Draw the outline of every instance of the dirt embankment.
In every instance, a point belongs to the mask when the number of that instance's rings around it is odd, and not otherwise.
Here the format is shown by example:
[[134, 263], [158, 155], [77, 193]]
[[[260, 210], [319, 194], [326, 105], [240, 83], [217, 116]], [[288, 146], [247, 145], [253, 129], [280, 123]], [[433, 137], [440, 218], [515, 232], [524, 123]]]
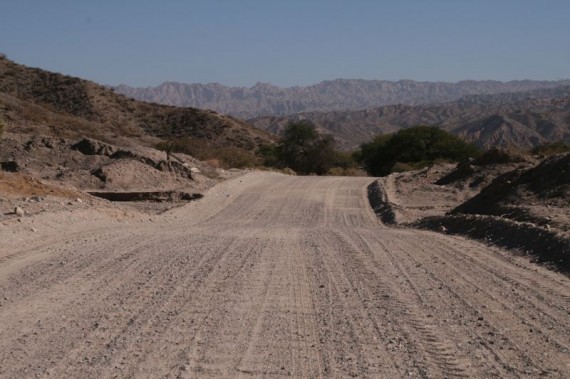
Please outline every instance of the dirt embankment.
[[[50, 210], [55, 211], [64, 210], [72, 204], [76, 207], [95, 206], [110, 206], [87, 193], [102, 194], [102, 197], [124, 199], [130, 195], [132, 200], [129, 205], [145, 212], [158, 213], [201, 196], [203, 192], [225, 179], [239, 175], [241, 171], [216, 169], [205, 163], [183, 154], [171, 154], [169, 160], [165, 152], [137, 145], [119, 146], [92, 139], [71, 140], [46, 136], [7, 133], [0, 141], [0, 220], [12, 217], [15, 207], [20, 207], [28, 215]], [[76, 199], [85, 202], [80, 204]]]
[[430, 229], [447, 233], [460, 234], [514, 250], [521, 254], [528, 254], [534, 260], [551, 266], [566, 273], [570, 271], [570, 154], [558, 155], [539, 161], [509, 157], [492, 152], [474, 161], [461, 163], [456, 166], [440, 166], [409, 173], [394, 174], [372, 183], [369, 189], [373, 206], [381, 219], [386, 223]]

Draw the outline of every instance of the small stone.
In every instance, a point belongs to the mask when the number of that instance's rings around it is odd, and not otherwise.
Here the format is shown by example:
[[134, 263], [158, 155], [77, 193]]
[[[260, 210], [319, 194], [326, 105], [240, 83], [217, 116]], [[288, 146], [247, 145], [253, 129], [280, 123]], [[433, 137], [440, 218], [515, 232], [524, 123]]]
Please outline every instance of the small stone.
[[15, 207], [14, 211], [14, 215], [15, 214], [19, 217], [25, 216], [24, 215], [24, 211], [23, 209], [19, 207]]
[[79, 198], [78, 199], [77, 197], [76, 202], [81, 203], [83, 203], [83, 200]]
[[34, 228], [32, 228], [31, 231], [35, 233], [36, 232], [38, 231]]

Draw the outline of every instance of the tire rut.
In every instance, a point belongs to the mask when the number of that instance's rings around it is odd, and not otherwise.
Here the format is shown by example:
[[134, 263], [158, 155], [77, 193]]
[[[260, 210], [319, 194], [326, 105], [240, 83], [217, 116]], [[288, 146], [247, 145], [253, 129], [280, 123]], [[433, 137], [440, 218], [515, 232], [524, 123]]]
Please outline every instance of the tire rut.
[[[254, 172], [213, 188], [204, 199], [147, 220], [117, 222], [101, 217], [76, 216], [80, 222], [67, 219], [61, 237], [41, 237], [18, 246], [16, 237], [6, 241], [0, 261], [0, 377], [170, 377], [174, 378], [255, 377], [418, 377], [422, 378], [465, 377], [538, 377], [566, 378], [570, 376], [570, 282], [566, 277], [534, 265], [503, 250], [461, 238], [422, 231], [389, 228], [379, 223], [367, 201], [368, 178], [296, 177]], [[55, 229], [58, 220], [44, 216]]]

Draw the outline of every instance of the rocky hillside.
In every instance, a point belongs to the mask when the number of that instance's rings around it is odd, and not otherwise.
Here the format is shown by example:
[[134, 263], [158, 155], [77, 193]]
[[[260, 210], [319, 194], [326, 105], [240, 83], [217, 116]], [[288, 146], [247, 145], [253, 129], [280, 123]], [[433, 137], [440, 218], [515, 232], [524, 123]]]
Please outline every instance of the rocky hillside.
[[302, 112], [323, 111], [352, 110], [397, 104], [412, 105], [429, 104], [453, 101], [467, 95], [508, 93], [551, 88], [562, 85], [570, 85], [570, 81], [532, 81], [528, 80], [504, 82], [492, 81], [462, 81], [457, 83], [435, 82], [422, 82], [403, 80], [395, 82], [376, 80], [355, 80], [338, 79], [304, 87], [283, 88], [260, 82], [251, 88], [241, 87], [228, 87], [217, 83], [205, 84], [188, 84], [173, 82], [166, 82], [156, 87], [142, 88], [134, 88], [124, 85], [116, 86], [115, 91], [140, 100], [178, 106], [188, 106], [207, 109], [244, 118], [251, 118], [263, 115], [288, 115]]
[[288, 116], [276, 116], [260, 117], [249, 120], [251, 124], [261, 129], [278, 134], [287, 123], [302, 120], [310, 120], [322, 131], [333, 134], [344, 149], [353, 149], [361, 143], [369, 141], [373, 136], [420, 124], [440, 127], [457, 135], [486, 149], [496, 146], [507, 146], [525, 149], [550, 141], [565, 141], [570, 143], [570, 85], [517, 93], [508, 93], [492, 95], [471, 95], [452, 102], [442, 104], [413, 106], [395, 105], [354, 111], [306, 112]]
[[0, 60], [0, 112], [7, 123], [9, 132], [43, 134], [70, 138], [91, 137], [106, 141], [125, 144], [139, 143], [151, 145], [162, 140], [183, 137], [193, 137], [215, 146], [229, 146], [251, 151], [256, 150], [260, 144], [272, 141], [272, 136], [265, 132], [251, 127], [243, 121], [211, 111], [154, 104], [137, 101], [116, 93], [113, 90], [89, 81], [20, 65], [4, 58]]

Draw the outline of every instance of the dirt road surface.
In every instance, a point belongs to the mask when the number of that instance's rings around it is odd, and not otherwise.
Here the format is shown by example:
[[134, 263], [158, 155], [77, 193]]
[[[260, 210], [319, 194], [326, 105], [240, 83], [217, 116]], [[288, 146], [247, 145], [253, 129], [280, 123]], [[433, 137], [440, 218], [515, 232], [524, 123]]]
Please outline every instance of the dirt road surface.
[[378, 222], [369, 205], [366, 190], [371, 178], [294, 177], [263, 173], [254, 173], [214, 186], [203, 200], [149, 219], [77, 213], [37, 216], [35, 233], [3, 227], [0, 234], [0, 378], [42, 377], [71, 378], [108, 377], [331, 377], [434, 377], [570, 377], [570, 280], [504, 251], [465, 239], [418, 230], [387, 228]]

